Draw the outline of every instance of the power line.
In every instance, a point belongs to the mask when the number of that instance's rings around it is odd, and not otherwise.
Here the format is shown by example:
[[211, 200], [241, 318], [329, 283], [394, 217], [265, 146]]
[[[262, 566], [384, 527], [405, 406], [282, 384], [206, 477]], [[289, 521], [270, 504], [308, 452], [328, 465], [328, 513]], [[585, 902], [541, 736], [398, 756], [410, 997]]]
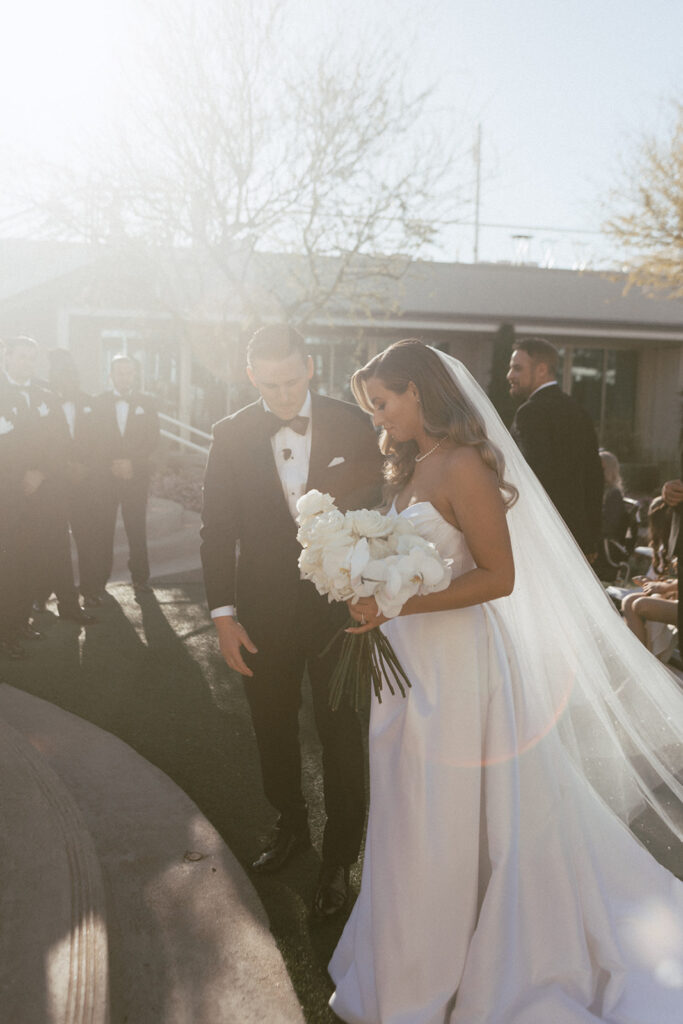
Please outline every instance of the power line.
[[439, 223], [447, 225], [467, 227], [494, 228], [515, 230], [522, 231], [534, 231], [554, 233], [602, 235], [605, 233], [598, 229], [573, 228], [565, 227], [529, 225], [501, 223], [490, 223], [478, 221], [468, 221], [456, 219], [454, 220], [440, 220]]

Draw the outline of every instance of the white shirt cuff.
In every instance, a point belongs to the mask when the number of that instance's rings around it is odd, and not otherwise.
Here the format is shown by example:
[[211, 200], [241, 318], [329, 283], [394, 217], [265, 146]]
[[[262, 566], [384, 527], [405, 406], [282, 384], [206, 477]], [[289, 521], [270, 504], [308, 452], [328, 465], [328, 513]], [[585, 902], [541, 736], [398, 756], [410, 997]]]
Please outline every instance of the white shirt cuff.
[[222, 606], [211, 610], [210, 614], [212, 619], [230, 616], [235, 617], [236, 614], [235, 605], [229, 605], [227, 606]]

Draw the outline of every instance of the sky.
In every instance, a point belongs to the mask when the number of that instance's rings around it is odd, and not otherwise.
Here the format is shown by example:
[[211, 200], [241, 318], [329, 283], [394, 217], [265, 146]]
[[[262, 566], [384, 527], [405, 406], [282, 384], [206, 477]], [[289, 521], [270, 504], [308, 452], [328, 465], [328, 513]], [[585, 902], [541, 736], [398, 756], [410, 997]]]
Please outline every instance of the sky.
[[[432, 102], [468, 162], [479, 124], [482, 130], [479, 258], [485, 260], [525, 259], [556, 266], [598, 265], [613, 254], [599, 233], [610, 189], [643, 133], [665, 131], [670, 98], [683, 96], [683, 4], [678, 0], [434, 0], [421, 6], [419, 0], [291, 0], [293, 24], [311, 46], [331, 26], [351, 50], [362, 39], [383, 38], [408, 55], [409, 75], [415, 86], [434, 85]], [[106, 124], [125, 111], [136, 85], [134, 69], [122, 70], [141, 31], [141, 2], [122, 0], [24, 0], [6, 12], [0, 46], [0, 153], [17, 164], [24, 152], [60, 160], [86, 131]], [[474, 254], [473, 207], [462, 213], [469, 224], [444, 228], [439, 246], [431, 253], [435, 258], [471, 260]], [[20, 232], [21, 218], [0, 215], [0, 235]]]

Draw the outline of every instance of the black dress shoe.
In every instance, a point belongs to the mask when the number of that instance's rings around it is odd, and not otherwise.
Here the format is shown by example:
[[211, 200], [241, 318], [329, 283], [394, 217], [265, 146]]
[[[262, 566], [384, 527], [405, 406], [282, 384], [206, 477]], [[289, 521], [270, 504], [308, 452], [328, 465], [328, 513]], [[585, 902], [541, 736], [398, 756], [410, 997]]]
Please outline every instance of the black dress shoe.
[[102, 604], [102, 598], [97, 594], [83, 593], [83, 602], [86, 607], [100, 607]]
[[309, 848], [311, 844], [308, 830], [301, 832], [294, 832], [285, 828], [276, 828], [274, 834], [257, 859], [253, 862], [252, 867], [256, 872], [264, 874], [276, 872], [281, 868], [298, 852]]
[[71, 609], [64, 610], [59, 609], [59, 618], [76, 623], [80, 625], [90, 625], [94, 624], [98, 621], [97, 618], [85, 612], [79, 607]]
[[348, 901], [349, 891], [349, 868], [342, 865], [324, 862], [321, 868], [312, 906], [312, 915], [314, 919], [322, 921], [331, 919], [345, 909]]

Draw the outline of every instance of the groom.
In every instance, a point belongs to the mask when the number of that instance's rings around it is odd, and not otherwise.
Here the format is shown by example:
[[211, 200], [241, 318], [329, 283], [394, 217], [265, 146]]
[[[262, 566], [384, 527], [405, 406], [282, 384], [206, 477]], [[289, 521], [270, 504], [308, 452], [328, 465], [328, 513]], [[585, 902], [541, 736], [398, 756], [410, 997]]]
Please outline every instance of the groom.
[[262, 399], [217, 423], [205, 477], [201, 552], [207, 598], [225, 662], [242, 675], [258, 747], [265, 795], [279, 814], [273, 835], [252, 865], [260, 873], [277, 871], [298, 851], [310, 846], [306, 804], [302, 793], [298, 719], [304, 668], [310, 681], [316, 725], [322, 746], [323, 783], [327, 820], [323, 837], [322, 866], [313, 902], [314, 917], [325, 919], [342, 910], [347, 900], [349, 866], [357, 859], [365, 820], [364, 762], [359, 721], [349, 707], [332, 712], [328, 704], [328, 682], [339, 655], [341, 639], [321, 654], [348, 617], [344, 604], [331, 604], [299, 576], [295, 518], [297, 498], [312, 488], [331, 494], [341, 510], [376, 506], [381, 496], [381, 457], [369, 418], [356, 407], [309, 391], [314, 366], [302, 336], [292, 326], [272, 325], [257, 330], [247, 348], [247, 373]]

